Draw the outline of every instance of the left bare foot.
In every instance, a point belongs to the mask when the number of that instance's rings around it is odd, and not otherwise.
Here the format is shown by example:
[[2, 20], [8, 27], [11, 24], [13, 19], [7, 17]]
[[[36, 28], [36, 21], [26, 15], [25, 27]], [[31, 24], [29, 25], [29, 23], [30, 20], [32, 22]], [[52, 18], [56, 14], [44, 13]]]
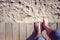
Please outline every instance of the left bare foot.
[[37, 36], [42, 36], [41, 27], [40, 26], [40, 22], [35, 22], [34, 25], [35, 28], [37, 33]]
[[40, 26], [40, 22], [36, 22], [35, 21], [34, 26], [36, 30], [37, 31], [41, 30]]

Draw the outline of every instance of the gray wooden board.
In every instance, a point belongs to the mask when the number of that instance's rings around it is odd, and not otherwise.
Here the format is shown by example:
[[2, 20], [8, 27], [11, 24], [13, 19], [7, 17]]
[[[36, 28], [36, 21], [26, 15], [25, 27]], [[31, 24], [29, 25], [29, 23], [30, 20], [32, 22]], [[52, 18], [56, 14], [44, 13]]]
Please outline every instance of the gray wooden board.
[[13, 40], [19, 40], [19, 23], [14, 23], [12, 24], [13, 30]]
[[[0, 23], [0, 40], [6, 40], [4, 39], [9, 40], [25, 40], [31, 36], [34, 30], [34, 24], [32, 23], [7, 23], [3, 24], [5, 23]], [[57, 27], [56, 28], [57, 24], [55, 23], [49, 23], [49, 25], [52, 29], [56, 29]], [[44, 30], [43, 35], [48, 38], [48, 36], [47, 36], [45, 31]], [[60, 23], [58, 23], [58, 30], [60, 30]]]
[[26, 40], [26, 23], [20, 23], [20, 40]]
[[12, 40], [12, 27], [11, 23], [5, 23], [5, 36], [6, 40]]
[[60, 30], [60, 23], [58, 23], [58, 30]]
[[5, 40], [5, 23], [0, 23], [0, 40]]
[[34, 24], [32, 23], [27, 23], [27, 38], [29, 38], [32, 34], [34, 30]]
[[56, 23], [49, 23], [49, 27], [50, 27], [55, 30], [57, 25]]

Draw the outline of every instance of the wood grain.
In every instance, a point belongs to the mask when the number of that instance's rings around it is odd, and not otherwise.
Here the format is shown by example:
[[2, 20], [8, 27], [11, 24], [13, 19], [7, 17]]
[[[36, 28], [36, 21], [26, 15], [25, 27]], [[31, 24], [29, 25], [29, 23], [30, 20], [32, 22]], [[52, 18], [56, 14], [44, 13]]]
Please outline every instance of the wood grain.
[[12, 40], [12, 24], [10, 23], [5, 23], [5, 37], [6, 39], [4, 40]]
[[20, 23], [20, 40], [26, 40], [26, 23]]
[[13, 23], [13, 27], [12, 25], [13, 29], [13, 40], [19, 40], [19, 23]]
[[0, 23], [0, 40], [5, 40], [5, 23]]

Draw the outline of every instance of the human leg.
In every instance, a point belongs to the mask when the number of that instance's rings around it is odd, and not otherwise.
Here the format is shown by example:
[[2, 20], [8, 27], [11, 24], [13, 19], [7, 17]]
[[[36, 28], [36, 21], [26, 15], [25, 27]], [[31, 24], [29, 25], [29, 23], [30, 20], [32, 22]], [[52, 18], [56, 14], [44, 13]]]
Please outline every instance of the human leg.
[[51, 39], [52, 40], [60, 40], [60, 31], [56, 30], [53, 29], [48, 26], [48, 19], [44, 17], [43, 20], [43, 26], [46, 31], [48, 35]]
[[45, 40], [45, 39], [42, 35], [40, 24], [40, 22], [36, 22], [34, 23], [34, 27], [35, 27], [37, 31], [36, 40]]

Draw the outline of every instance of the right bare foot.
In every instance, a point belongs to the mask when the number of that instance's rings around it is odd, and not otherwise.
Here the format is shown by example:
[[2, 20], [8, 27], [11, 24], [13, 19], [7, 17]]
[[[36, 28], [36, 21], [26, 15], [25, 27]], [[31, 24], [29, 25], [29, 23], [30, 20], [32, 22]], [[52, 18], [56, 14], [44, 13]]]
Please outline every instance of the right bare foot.
[[46, 31], [49, 36], [50, 33], [53, 29], [48, 26], [48, 18], [47, 17], [43, 17], [43, 27]]
[[47, 17], [43, 17], [43, 25], [45, 27], [43, 28], [48, 27], [48, 18]]

